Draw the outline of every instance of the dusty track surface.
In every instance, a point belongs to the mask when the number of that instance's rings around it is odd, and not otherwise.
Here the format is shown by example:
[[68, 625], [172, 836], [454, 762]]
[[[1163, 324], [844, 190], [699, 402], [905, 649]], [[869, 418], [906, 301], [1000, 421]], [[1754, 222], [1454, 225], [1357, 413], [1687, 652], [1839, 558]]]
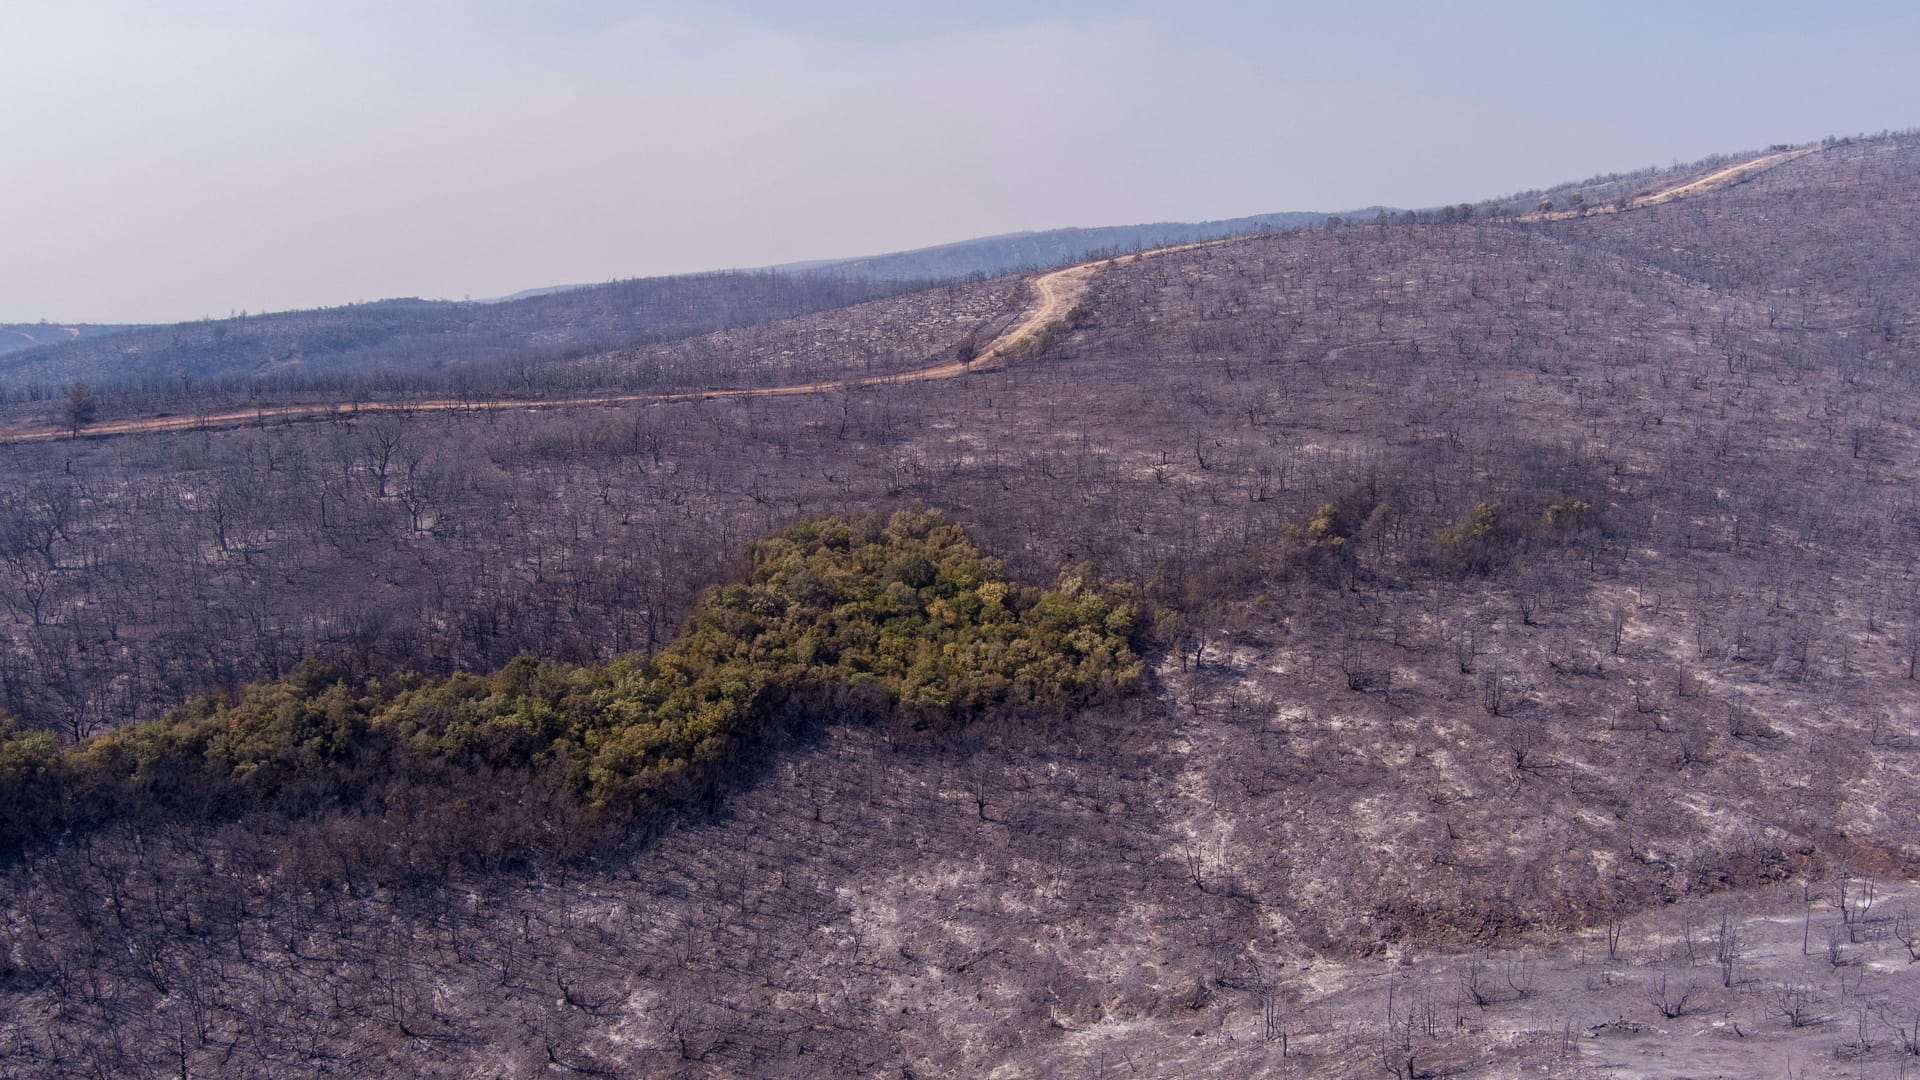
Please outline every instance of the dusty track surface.
[[1627, 199], [1622, 203], [1605, 203], [1579, 209], [1546, 210], [1520, 215], [1512, 220], [1531, 222], [1568, 220], [1653, 206], [1729, 186], [1780, 164], [1817, 152], [1818, 145], [1769, 153], [1705, 175], [1690, 181]]
[[[478, 398], [316, 405], [265, 406], [206, 413], [106, 421], [84, 427], [79, 437], [157, 434], [238, 427], [269, 422], [349, 418], [380, 413], [474, 412], [627, 404], [656, 405], [682, 401], [791, 396], [947, 378], [1006, 366], [1037, 348], [1051, 325], [1064, 319], [1084, 295], [1091, 279], [1107, 266], [1224, 242], [1209, 241], [1165, 247], [1076, 265], [1041, 274], [1032, 279], [1034, 300], [1017, 321], [987, 344], [969, 361], [950, 360], [930, 366], [888, 374], [772, 387], [717, 389], [656, 394], [636, 393], [539, 398]], [[66, 428], [43, 427], [0, 431], [0, 442], [44, 441], [73, 436]]]

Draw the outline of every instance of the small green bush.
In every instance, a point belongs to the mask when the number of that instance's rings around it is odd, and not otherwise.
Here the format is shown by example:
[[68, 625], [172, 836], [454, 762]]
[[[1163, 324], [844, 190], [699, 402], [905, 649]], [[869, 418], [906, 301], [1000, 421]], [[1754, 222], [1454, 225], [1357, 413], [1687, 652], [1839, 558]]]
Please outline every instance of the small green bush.
[[1511, 512], [1498, 501], [1478, 501], [1463, 518], [1440, 531], [1433, 540], [1440, 563], [1464, 574], [1488, 574], [1511, 563], [1526, 547], [1541, 545], [1564, 545], [1596, 536], [1598, 525], [1592, 504], [1574, 497], [1564, 497], [1547, 505], [1537, 516], [1527, 512]]

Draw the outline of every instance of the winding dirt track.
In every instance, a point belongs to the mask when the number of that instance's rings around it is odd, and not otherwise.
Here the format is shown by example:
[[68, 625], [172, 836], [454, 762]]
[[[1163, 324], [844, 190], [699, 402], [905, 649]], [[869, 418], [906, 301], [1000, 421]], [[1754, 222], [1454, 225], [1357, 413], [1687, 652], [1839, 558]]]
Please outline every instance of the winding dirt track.
[[1788, 161], [1816, 152], [1818, 145], [1769, 153], [1710, 173], [1690, 181], [1631, 198], [1621, 205], [1602, 204], [1584, 208], [1540, 211], [1520, 215], [1513, 220], [1530, 222], [1567, 220], [1653, 206], [1724, 187]]
[[[268, 406], [197, 414], [105, 421], [82, 428], [79, 438], [183, 432], [238, 427], [269, 422], [348, 418], [381, 413], [476, 412], [624, 404], [662, 404], [682, 401], [791, 396], [955, 377], [969, 372], [1001, 368], [1023, 356], [1052, 323], [1064, 319], [1084, 295], [1092, 278], [1105, 266], [1225, 242], [1217, 240], [1171, 246], [1075, 265], [1035, 276], [1030, 282], [1036, 298], [1014, 324], [981, 348], [971, 361], [950, 360], [938, 364], [889, 374], [770, 387], [719, 389], [654, 394], [628, 393], [530, 399], [500, 398], [435, 399], [415, 401], [344, 404]], [[73, 436], [66, 428], [44, 427], [0, 431], [0, 442], [45, 441]]]
[[[86, 426], [78, 437], [89, 438], [232, 428], [269, 422], [347, 418], [382, 413], [478, 412], [626, 404], [654, 405], [685, 401], [792, 396], [947, 378], [1004, 367], [1024, 356], [1054, 322], [1064, 319], [1086, 293], [1089, 283], [1104, 267], [1229, 242], [1229, 238], [1168, 246], [1075, 265], [1037, 275], [1030, 282], [1036, 298], [1015, 323], [982, 348], [970, 362], [954, 360], [891, 374], [768, 387], [719, 389], [654, 394], [627, 393], [529, 399], [507, 398], [432, 399], [418, 401], [269, 406], [188, 415], [112, 420]], [[1721, 188], [1772, 167], [1819, 150], [1817, 146], [1769, 153], [1665, 189], [1634, 197], [1622, 205], [1595, 206], [1581, 210], [1541, 211], [1506, 219], [1525, 222], [1564, 220], [1650, 206]], [[0, 431], [0, 443], [45, 441], [74, 436], [64, 427], [41, 427]]]

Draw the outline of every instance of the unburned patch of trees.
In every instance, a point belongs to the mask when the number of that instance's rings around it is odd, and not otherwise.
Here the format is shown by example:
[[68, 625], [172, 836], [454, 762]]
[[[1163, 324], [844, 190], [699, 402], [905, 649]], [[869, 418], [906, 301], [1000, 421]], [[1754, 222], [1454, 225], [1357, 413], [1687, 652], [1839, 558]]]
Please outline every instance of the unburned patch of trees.
[[[619, 822], [682, 803], [726, 780], [751, 749], [796, 721], [829, 716], [889, 723], [905, 734], [949, 728], [982, 714], [1049, 715], [1121, 693], [1142, 675], [1130, 642], [1141, 626], [1138, 605], [1077, 569], [1049, 591], [1015, 585], [955, 527], [929, 511], [899, 511], [890, 517], [816, 518], [756, 542], [746, 580], [712, 589], [668, 647], [595, 667], [519, 658], [494, 674], [356, 681], [309, 659], [283, 679], [251, 684], [230, 700], [205, 696], [157, 721], [124, 727], [64, 749], [49, 735], [8, 728], [0, 736], [0, 807], [6, 808], [4, 845], [16, 849], [115, 817], [155, 814], [225, 818], [263, 809], [299, 815], [360, 806], [401, 786], [436, 787], [445, 776], [534, 777], [534, 788], [571, 795], [566, 820], [598, 817]], [[535, 819], [509, 825], [524, 843], [556, 824]]]

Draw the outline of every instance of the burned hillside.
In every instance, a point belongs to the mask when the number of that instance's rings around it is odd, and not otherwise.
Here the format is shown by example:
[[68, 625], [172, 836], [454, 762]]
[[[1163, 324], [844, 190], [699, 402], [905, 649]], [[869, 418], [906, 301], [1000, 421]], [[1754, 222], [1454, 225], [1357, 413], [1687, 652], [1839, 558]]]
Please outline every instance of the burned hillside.
[[[1136, 695], [1071, 717], [999, 717], [928, 740], [827, 716], [660, 837], [506, 873], [370, 856], [429, 813], [404, 803], [257, 826], [113, 824], [11, 866], [1, 1009], [20, 1073], [80, 1062], [102, 1072], [410, 1070], [447, 1076], [564, 1066], [616, 1075], [942, 1071], [1282, 1067], [1272, 1003], [1315, 1030], [1322, 1074], [1378, 1074], [1376, 1017], [1325, 993], [1303, 971], [1565, 934], [1739, 889], [1916, 871], [1920, 601], [1915, 601], [1920, 355], [1920, 139], [1838, 141], [1729, 186], [1654, 206], [1557, 220], [1384, 220], [1213, 244], [1108, 266], [1034, 356], [953, 379], [787, 396], [512, 412], [441, 413], [6, 446], [4, 584], [11, 655], [0, 700], [26, 724], [78, 738], [319, 657], [359, 676], [500, 669], [520, 653], [582, 664], [665, 649], [707, 585], [735, 576], [751, 539], [816, 514], [939, 507], [1015, 577], [1039, 586], [1086, 562], [1143, 597], [1148, 672]], [[980, 285], [964, 321], [921, 320], [895, 343], [802, 321], [794, 333], [863, 342], [862, 371], [926, 364], [1002, 311]], [[749, 366], [779, 345], [765, 328], [707, 339], [713, 363]], [[83, 902], [108, 882], [125, 883], [111, 912]], [[598, 380], [642, 354], [599, 360]]]

